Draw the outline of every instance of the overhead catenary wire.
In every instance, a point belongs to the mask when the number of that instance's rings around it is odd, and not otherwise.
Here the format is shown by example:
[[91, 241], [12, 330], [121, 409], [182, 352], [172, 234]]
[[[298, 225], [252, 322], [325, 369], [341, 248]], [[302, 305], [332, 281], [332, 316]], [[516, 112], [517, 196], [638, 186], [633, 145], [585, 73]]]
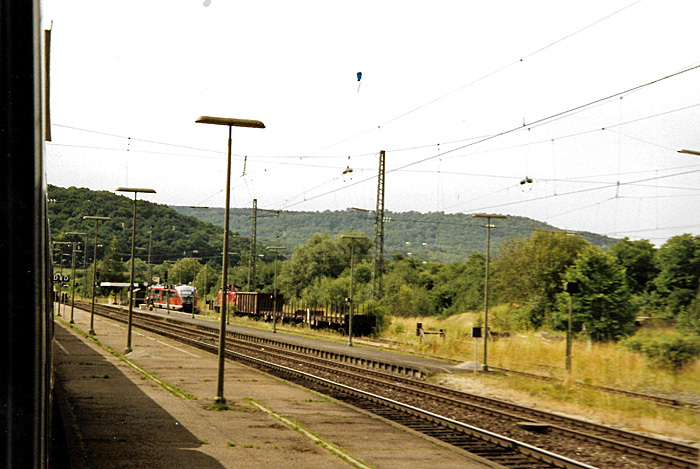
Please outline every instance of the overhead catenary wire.
[[599, 19], [540, 48], [524, 56], [498, 68], [470, 82], [414, 108], [373, 127], [330, 145], [324, 147], [312, 153], [317, 153], [354, 139], [379, 129], [382, 127], [401, 119], [460, 91], [476, 84], [532, 57], [602, 22], [641, 2], [643, 0], [637, 0], [632, 3], [609, 14], [604, 17]]
[[[528, 125], [544, 124], [567, 115], [615, 98], [633, 91], [641, 89], [681, 75], [700, 68], [700, 65], [693, 66], [619, 92], [574, 107], [531, 122]], [[399, 171], [455, 152], [470, 147], [522, 130], [524, 127], [520, 126], [508, 129], [459, 147], [432, 155], [412, 162], [407, 163], [391, 169], [387, 169], [387, 173]], [[287, 208], [298, 205], [301, 203], [320, 198], [368, 181], [374, 179], [374, 177], [368, 177], [329, 191], [313, 196], [308, 196], [302, 201], [287, 205], [281, 208]]]

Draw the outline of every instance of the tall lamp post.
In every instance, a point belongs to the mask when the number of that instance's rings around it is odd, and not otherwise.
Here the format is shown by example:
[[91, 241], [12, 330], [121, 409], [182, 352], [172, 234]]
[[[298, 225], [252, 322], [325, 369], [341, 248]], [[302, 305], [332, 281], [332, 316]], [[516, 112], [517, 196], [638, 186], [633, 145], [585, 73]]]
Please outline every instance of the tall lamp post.
[[83, 219], [86, 220], [95, 220], [95, 238], [94, 243], [93, 266], [93, 277], [91, 311], [89, 335], [95, 335], [94, 326], [95, 296], [95, 292], [97, 279], [96, 275], [97, 257], [97, 245], [98, 227], [100, 221], [107, 221], [111, 220], [111, 217], [95, 216], [84, 216]]
[[350, 299], [349, 297], [350, 308], [348, 326], [348, 333], [349, 339], [348, 346], [353, 346], [352, 339], [353, 335], [352, 326], [353, 313], [354, 305], [353, 301], [354, 289], [354, 250], [355, 240], [364, 239], [368, 239], [362, 235], [341, 235], [340, 238], [345, 239], [349, 239], [351, 248], [351, 270]]
[[202, 116], [195, 121], [197, 123], [228, 126], [228, 140], [227, 169], [225, 195], [225, 214], [223, 248], [222, 275], [222, 296], [218, 356], [218, 368], [217, 391], [216, 402], [222, 404], [226, 403], [224, 395], [224, 371], [226, 316], [227, 294], [228, 260], [229, 212], [230, 212], [230, 189], [231, 169], [232, 127], [266, 128], [261, 121], [255, 120]]
[[[71, 265], [72, 263], [71, 296], [71, 314], [70, 323], [73, 324], [74, 322], [74, 307], [75, 285], [75, 261], [76, 243], [75, 238], [72, 242], [72, 257]], [[84, 232], [75, 232], [73, 231], [64, 233], [68, 236], [84, 236], [87, 234]]]
[[115, 190], [117, 192], [134, 192], [133, 213], [132, 233], [131, 254], [130, 283], [129, 286], [129, 304], [128, 313], [127, 336], [127, 345], [125, 353], [129, 353], [132, 351], [131, 344], [132, 317], [133, 313], [133, 292], [134, 272], [135, 258], [134, 260], [135, 246], [136, 220], [136, 202], [138, 193], [156, 193], [155, 190], [148, 188], [136, 188], [120, 187]]
[[276, 333], [277, 311], [277, 267], [278, 251], [285, 248], [280, 246], [269, 246], [265, 249], [269, 250], [273, 250], [275, 252], [274, 273], [273, 292], [274, 290], [273, 303], [273, 333]]
[[483, 218], [487, 219], [487, 223], [485, 226], [487, 229], [487, 252], [485, 270], [484, 302], [484, 331], [483, 338], [484, 342], [483, 361], [483, 371], [488, 371], [487, 358], [487, 346], [489, 333], [488, 322], [489, 290], [489, 276], [490, 254], [490, 230], [496, 227], [491, 224], [491, 219], [506, 219], [506, 215], [490, 214], [471, 214], [472, 218]]

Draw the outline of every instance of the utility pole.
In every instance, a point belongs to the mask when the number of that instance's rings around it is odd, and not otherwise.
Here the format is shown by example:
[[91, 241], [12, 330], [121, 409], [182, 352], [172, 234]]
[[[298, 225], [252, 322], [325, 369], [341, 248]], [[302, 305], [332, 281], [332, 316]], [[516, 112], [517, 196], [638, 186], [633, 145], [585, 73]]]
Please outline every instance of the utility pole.
[[[257, 199], [253, 199], [253, 203], [251, 221], [250, 252], [248, 281], [247, 291], [255, 291], [256, 262], [257, 254], [256, 250], [257, 246], [257, 219], [260, 217], [267, 217], [279, 215], [279, 210], [258, 209], [257, 203]], [[258, 215], [258, 211], [269, 212], [274, 212], [274, 215]]]
[[483, 218], [487, 219], [487, 224], [483, 227], [487, 228], [487, 247], [485, 269], [484, 292], [484, 329], [483, 338], [484, 342], [483, 359], [483, 371], [488, 371], [487, 356], [487, 345], [490, 335], [488, 322], [489, 300], [489, 275], [490, 253], [490, 230], [496, 227], [491, 224], [491, 219], [506, 219], [506, 216], [497, 214], [486, 214], [480, 213], [471, 215], [472, 218]]
[[148, 261], [149, 273], [148, 282], [149, 286], [150, 286], [153, 280], [151, 258], [151, 252], [152, 234], [153, 230], [149, 230], [148, 232], [149, 236], [148, 255]]
[[253, 199], [252, 215], [251, 220], [250, 253], [249, 264], [248, 281], [247, 290], [252, 292], [255, 288], [255, 272], [256, 264], [255, 260], [256, 254], [256, 243], [257, 221], [257, 199]]
[[373, 261], [372, 278], [371, 299], [377, 299], [382, 297], [382, 276], [383, 258], [384, 236], [384, 223], [385, 219], [384, 215], [385, 179], [385, 151], [381, 150], [379, 156], [378, 182], [377, 185], [377, 204], [375, 212], [375, 226], [373, 252]]
[[277, 295], [277, 268], [278, 252], [285, 248], [280, 246], [268, 246], [266, 250], [272, 250], [275, 252], [274, 275], [273, 313], [273, 333], [276, 333], [277, 315], [277, 302], [278, 304]]

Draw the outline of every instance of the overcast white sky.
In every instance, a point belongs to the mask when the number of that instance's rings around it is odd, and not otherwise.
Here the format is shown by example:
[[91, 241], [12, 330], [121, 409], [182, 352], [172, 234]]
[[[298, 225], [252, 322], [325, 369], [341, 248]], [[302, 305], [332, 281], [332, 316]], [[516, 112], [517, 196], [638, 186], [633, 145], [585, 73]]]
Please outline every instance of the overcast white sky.
[[676, 153], [681, 148], [700, 150], [700, 67], [551, 120], [541, 120], [700, 65], [699, 4], [698, 0], [510, 1], [280, 1], [186, 0], [43, 0], [44, 24], [52, 22], [51, 109], [53, 141], [47, 144], [47, 179], [51, 184], [113, 191], [117, 186], [150, 187], [158, 193], [139, 197], [162, 204], [224, 206], [227, 128], [194, 123], [200, 114], [262, 120], [267, 129], [233, 128], [232, 206], [249, 208], [256, 197], [260, 208], [296, 210], [337, 210], [375, 207], [378, 151], [386, 150], [386, 209], [396, 211], [490, 212], [531, 217], [561, 228], [648, 239], [659, 245], [672, 234], [700, 233], [700, 157]]

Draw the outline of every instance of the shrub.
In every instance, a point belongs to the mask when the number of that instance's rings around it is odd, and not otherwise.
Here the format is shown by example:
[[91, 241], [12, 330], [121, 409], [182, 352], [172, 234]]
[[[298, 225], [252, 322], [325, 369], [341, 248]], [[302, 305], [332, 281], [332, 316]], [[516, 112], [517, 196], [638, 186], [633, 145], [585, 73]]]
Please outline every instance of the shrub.
[[644, 355], [651, 364], [660, 368], [667, 369], [674, 371], [679, 371], [688, 365], [700, 355], [700, 339], [696, 337], [686, 337], [679, 334], [639, 334], [635, 336], [627, 339], [622, 343], [627, 349], [638, 352]]
[[683, 333], [694, 334], [700, 336], [700, 292], [699, 292], [689, 306], [681, 309], [677, 317], [678, 321], [676, 326], [677, 330]]

